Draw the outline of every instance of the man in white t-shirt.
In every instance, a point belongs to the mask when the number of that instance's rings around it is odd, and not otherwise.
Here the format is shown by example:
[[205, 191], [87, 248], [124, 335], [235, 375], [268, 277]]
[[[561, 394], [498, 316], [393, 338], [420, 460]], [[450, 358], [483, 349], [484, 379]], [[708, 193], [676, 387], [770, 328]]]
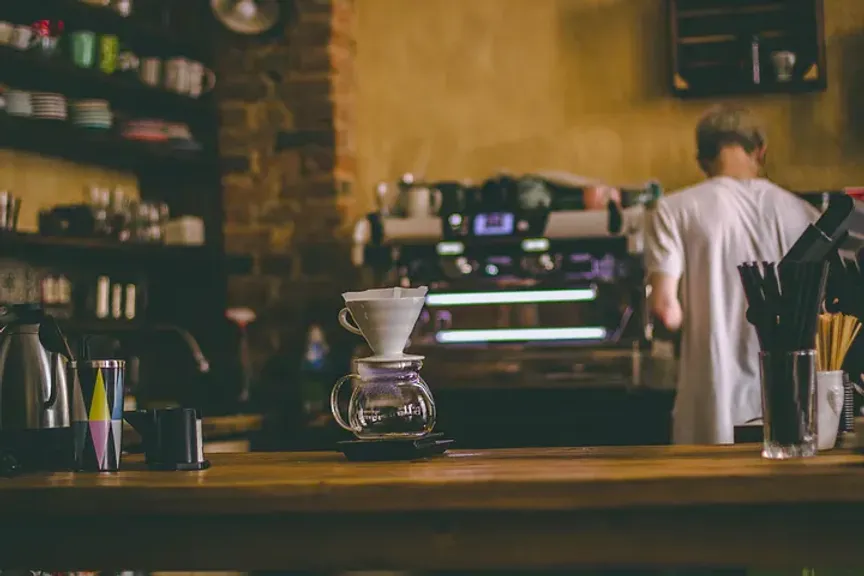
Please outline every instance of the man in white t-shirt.
[[650, 308], [657, 319], [669, 330], [681, 330], [682, 343], [676, 398], [673, 413], [673, 442], [677, 444], [725, 444], [734, 442], [734, 427], [761, 416], [761, 404], [758, 357], [759, 349], [755, 332], [745, 319], [746, 303], [736, 267], [744, 261], [778, 261], [818, 214], [807, 203], [760, 176], [765, 159], [767, 139], [755, 119], [747, 110], [716, 108], [708, 112], [699, 122], [696, 132], [699, 165], [708, 177], [704, 182], [667, 196], [660, 201], [649, 226], [646, 247], [646, 264], [651, 286]]

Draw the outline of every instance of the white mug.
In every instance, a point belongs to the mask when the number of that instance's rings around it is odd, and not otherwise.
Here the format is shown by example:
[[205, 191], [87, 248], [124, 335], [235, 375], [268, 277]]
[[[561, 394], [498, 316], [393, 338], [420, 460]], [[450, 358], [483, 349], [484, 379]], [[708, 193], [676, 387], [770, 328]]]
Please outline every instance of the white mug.
[[14, 26], [9, 22], [4, 21], [0, 21], [0, 45], [8, 45], [11, 43], [13, 32]]
[[156, 86], [159, 84], [161, 68], [161, 61], [159, 58], [151, 57], [141, 59], [139, 72], [141, 81], [146, 84], [152, 86]]
[[35, 44], [36, 38], [33, 29], [29, 26], [19, 25], [14, 27], [11, 34], [10, 43], [13, 47], [19, 50], [26, 50], [30, 48]]
[[797, 59], [795, 53], [790, 51], [776, 51], [771, 54], [771, 58], [775, 68], [776, 77], [778, 81], [785, 82], [791, 80], [795, 64]]
[[440, 208], [440, 193], [431, 190], [425, 187], [411, 187], [407, 192], [407, 213], [410, 218], [425, 218], [437, 213]]
[[165, 88], [177, 93], [184, 94], [188, 93], [190, 88], [190, 73], [189, 69], [190, 61], [184, 58], [174, 58], [169, 60], [165, 64], [165, 75], [164, 84]]
[[820, 371], [816, 373], [817, 389], [817, 399], [816, 403], [817, 409], [817, 438], [819, 450], [830, 450], [835, 446], [844, 399], [844, 373], [841, 369], [836, 371]]
[[195, 61], [189, 61], [189, 95], [195, 98], [199, 97], [203, 94], [212, 90], [216, 84], [216, 76], [213, 71], [205, 67], [202, 63]]

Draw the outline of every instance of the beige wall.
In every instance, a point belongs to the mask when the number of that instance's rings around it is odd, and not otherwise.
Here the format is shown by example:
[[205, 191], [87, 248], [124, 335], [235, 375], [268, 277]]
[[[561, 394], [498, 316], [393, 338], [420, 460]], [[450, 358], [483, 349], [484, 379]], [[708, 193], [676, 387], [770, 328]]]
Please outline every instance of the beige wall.
[[78, 203], [85, 200], [85, 190], [92, 185], [107, 187], [121, 186], [128, 195], [137, 197], [138, 193], [137, 179], [132, 174], [111, 171], [96, 167], [80, 165], [64, 161], [11, 150], [0, 150], [0, 190], [7, 190], [22, 198], [21, 213], [19, 217], [19, 230], [33, 232], [37, 230], [39, 210], [58, 204]]
[[[417, 169], [430, 178], [483, 178], [499, 168], [521, 171], [560, 169], [625, 183], [656, 177], [669, 189], [683, 186], [700, 178], [694, 160], [692, 129], [697, 118], [711, 101], [683, 102], [668, 96], [668, 41], [664, 0], [361, 0], [357, 2], [358, 186], [369, 204], [375, 182]], [[738, 101], [758, 111], [767, 122], [770, 135], [769, 174], [787, 187], [807, 189], [864, 184], [864, 0], [825, 0], [829, 87], [826, 93], [796, 96], [771, 96]]]

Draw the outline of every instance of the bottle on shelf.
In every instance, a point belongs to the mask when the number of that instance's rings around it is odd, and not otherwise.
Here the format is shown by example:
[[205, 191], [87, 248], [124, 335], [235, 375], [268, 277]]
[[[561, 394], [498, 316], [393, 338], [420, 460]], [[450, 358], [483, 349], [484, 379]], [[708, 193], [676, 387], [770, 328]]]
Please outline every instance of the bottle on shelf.
[[760, 39], [758, 35], [753, 35], [751, 38], [750, 53], [751, 59], [752, 81], [754, 85], [761, 85], [761, 52]]
[[97, 318], [104, 319], [109, 317], [110, 311], [110, 280], [108, 276], [100, 276], [97, 280], [95, 310], [95, 314]]

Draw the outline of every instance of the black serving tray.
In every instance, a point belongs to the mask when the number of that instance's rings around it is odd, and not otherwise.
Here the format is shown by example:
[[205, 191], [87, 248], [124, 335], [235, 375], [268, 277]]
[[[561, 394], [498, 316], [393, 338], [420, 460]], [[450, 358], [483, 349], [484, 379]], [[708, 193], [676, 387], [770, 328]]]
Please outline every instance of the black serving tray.
[[418, 439], [382, 440], [363, 440], [343, 441], [337, 443], [339, 449], [349, 461], [394, 461], [422, 459], [444, 454], [454, 440], [445, 438], [442, 433], [435, 433]]

